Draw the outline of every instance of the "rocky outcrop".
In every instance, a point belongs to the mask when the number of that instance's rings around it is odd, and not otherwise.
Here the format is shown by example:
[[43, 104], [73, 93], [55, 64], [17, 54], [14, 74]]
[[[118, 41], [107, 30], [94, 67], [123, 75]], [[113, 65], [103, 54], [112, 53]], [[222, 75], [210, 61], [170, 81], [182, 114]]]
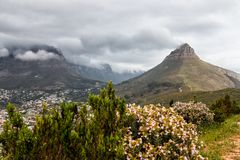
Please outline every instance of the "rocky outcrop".
[[189, 44], [186, 43], [182, 45], [178, 48], [170, 53], [165, 59], [166, 60], [173, 60], [188, 59], [199, 59], [199, 58], [196, 54], [194, 50]]

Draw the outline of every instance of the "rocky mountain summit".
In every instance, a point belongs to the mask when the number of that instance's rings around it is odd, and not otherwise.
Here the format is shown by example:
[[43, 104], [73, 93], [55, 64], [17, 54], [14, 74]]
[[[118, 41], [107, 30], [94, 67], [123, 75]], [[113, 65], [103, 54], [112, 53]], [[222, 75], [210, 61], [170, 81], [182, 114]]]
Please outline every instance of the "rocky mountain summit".
[[182, 45], [178, 48], [173, 51], [167, 56], [165, 60], [174, 60], [189, 59], [200, 59], [197, 55], [194, 50], [189, 44], [186, 43]]

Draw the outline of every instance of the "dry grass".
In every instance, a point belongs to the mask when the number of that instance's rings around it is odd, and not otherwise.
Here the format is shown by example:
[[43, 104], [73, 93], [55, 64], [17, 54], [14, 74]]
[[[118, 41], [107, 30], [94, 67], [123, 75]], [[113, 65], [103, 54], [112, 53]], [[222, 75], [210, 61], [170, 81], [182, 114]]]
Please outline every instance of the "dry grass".
[[235, 160], [239, 159], [240, 160], [240, 128], [239, 123], [240, 119], [240, 115], [235, 115], [226, 120], [223, 124], [210, 126], [203, 129], [203, 133], [200, 137], [200, 139], [204, 142], [206, 147], [202, 150], [202, 154], [210, 159], [215, 160], [225, 159], [228, 160]]

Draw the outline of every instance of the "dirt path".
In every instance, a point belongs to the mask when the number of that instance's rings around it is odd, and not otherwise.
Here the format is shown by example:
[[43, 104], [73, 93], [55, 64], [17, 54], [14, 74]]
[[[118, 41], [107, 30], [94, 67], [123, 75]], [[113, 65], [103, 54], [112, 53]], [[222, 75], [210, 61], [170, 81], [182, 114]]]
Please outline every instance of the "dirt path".
[[227, 160], [240, 160], [240, 135], [235, 135], [237, 136], [234, 136], [230, 138], [229, 137], [229, 142], [233, 144], [233, 146], [230, 150], [230, 151], [227, 152], [226, 155], [222, 156], [222, 159]]

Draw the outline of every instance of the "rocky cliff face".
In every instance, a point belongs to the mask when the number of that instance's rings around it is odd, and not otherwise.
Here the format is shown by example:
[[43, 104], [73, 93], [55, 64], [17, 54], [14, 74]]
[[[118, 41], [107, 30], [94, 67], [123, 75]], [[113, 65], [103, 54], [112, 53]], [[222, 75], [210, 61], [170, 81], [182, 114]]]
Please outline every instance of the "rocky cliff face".
[[185, 60], [189, 59], [187, 60], [192, 59], [200, 59], [196, 54], [194, 50], [189, 44], [186, 43], [182, 45], [178, 48], [170, 53], [165, 59], [166, 60], [178, 60], [187, 59]]

